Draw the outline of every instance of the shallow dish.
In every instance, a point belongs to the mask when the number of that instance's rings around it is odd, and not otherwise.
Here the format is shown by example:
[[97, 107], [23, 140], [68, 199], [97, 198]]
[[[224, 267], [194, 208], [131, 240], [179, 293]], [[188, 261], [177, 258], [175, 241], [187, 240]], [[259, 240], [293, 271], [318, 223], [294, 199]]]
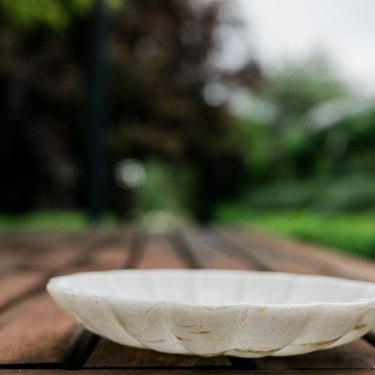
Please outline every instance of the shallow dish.
[[375, 284], [329, 277], [281, 273], [225, 270], [123, 270], [100, 272], [82, 273], [52, 278], [47, 285], [48, 291], [58, 304], [73, 318], [89, 330], [118, 343], [140, 348], [147, 348], [163, 352], [207, 356], [225, 355], [254, 358], [258, 357], [295, 355], [338, 346], [356, 339], [365, 334], [375, 326]]

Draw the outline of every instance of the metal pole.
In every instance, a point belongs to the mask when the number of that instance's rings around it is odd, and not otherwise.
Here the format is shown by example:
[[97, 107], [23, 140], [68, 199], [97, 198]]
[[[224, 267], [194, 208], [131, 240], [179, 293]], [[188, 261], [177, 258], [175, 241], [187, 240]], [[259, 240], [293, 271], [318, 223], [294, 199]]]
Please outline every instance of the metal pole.
[[103, 216], [104, 206], [104, 134], [106, 107], [105, 82], [106, 82], [105, 71], [105, 43], [106, 39], [105, 30], [105, 15], [104, 0], [95, 0], [94, 11], [93, 42], [93, 53], [92, 60], [93, 64], [92, 71], [92, 80], [90, 104], [90, 164], [89, 193], [88, 212], [90, 221], [96, 223], [100, 222]]

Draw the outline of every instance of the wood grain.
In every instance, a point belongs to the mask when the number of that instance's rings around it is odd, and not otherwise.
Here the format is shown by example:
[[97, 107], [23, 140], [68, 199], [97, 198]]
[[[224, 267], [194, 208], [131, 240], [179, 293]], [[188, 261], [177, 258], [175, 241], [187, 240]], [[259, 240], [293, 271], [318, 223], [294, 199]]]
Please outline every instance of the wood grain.
[[187, 268], [187, 266], [183, 259], [171, 246], [164, 236], [157, 236], [155, 235], [147, 242], [143, 256], [135, 266], [135, 268], [141, 269], [160, 268]]
[[374, 348], [364, 340], [357, 340], [353, 342], [336, 348], [319, 351], [302, 355], [286, 357], [270, 357], [258, 359], [255, 361], [259, 369], [266, 370], [278, 370], [278, 371], [294, 369], [294, 370], [301, 369], [370, 369], [374, 369], [375, 363]]
[[[307, 244], [273, 236], [257, 231], [219, 230], [192, 228], [181, 233], [176, 232], [166, 236], [141, 234], [130, 238], [123, 231], [67, 234], [57, 233], [45, 233], [34, 235], [0, 236], [0, 375], [26, 374], [35, 375], [55, 373], [84, 374], [121, 374], [125, 368], [128, 374], [143, 374], [147, 373], [200, 374], [211, 372], [226, 374], [243, 374], [244, 370], [231, 367], [228, 357], [206, 358], [165, 354], [147, 350], [139, 350], [123, 346], [101, 339], [77, 326], [52, 300], [44, 291], [46, 281], [53, 275], [127, 267], [134, 268], [219, 268], [265, 270], [332, 275], [364, 280], [375, 281], [375, 266], [372, 262], [343, 255]], [[257, 368], [252, 374], [355, 374], [364, 375], [375, 374], [375, 348], [363, 339], [340, 347], [293, 357], [272, 357], [241, 362], [241, 367]], [[85, 369], [66, 372], [55, 367], [72, 367], [84, 365]], [[30, 366], [42, 368], [26, 369]]]
[[43, 363], [62, 363], [66, 354], [67, 346], [68, 341], [74, 327], [74, 323], [44, 292], [19, 304], [5, 313], [0, 318], [0, 365], [8, 364]]
[[39, 237], [37, 236], [21, 236], [18, 238], [17, 236], [13, 236], [6, 241], [0, 241], [0, 278], [1, 278], [10, 273], [30, 270], [35, 271], [40, 269], [40, 263], [50, 267], [52, 263], [46, 264], [46, 259], [50, 256], [65, 257], [65, 253], [59, 250], [66, 245], [70, 246], [73, 241], [77, 241], [79, 238], [86, 237], [82, 234], [78, 235], [72, 235], [70, 234], [63, 237], [59, 234], [44, 234]]
[[[38, 292], [29, 295], [25, 295], [23, 299], [3, 312], [0, 317], [0, 365], [21, 364], [57, 364], [62, 365], [65, 361], [65, 357], [69, 355], [70, 341], [76, 326], [70, 317], [65, 314], [45, 292], [45, 281]], [[129, 253], [124, 245], [114, 241], [106, 246], [105, 236], [95, 237], [94, 244], [90, 242], [85, 248], [76, 250], [74, 261], [55, 271], [54, 275], [58, 275], [75, 272], [100, 270], [118, 268], [119, 265], [126, 263]]]
[[[4, 275], [0, 279], [2, 292], [0, 296], [0, 312], [4, 310], [19, 300], [31, 293], [39, 291], [42, 289], [49, 278], [63, 269], [68, 267], [76, 261], [79, 255], [77, 253], [82, 241], [75, 243], [71, 243], [69, 247], [61, 246], [56, 252], [56, 247], [50, 254], [47, 249], [43, 252], [40, 251], [32, 256], [26, 256], [22, 253], [17, 253], [17, 258], [25, 258], [13, 272]], [[32, 259], [37, 257], [37, 260]]]
[[242, 259], [231, 252], [231, 248], [222, 241], [220, 239], [214, 231], [199, 231], [185, 230], [182, 235], [185, 239], [190, 251], [195, 259], [199, 268], [231, 269], [253, 270], [257, 269], [256, 265], [248, 258]]
[[208, 358], [192, 356], [176, 355], [164, 353], [159, 353], [151, 350], [137, 349], [117, 344], [105, 339], [101, 339], [99, 343], [85, 364], [85, 368], [118, 367], [124, 367], [128, 368], [137, 367], [147, 368], [164, 367], [179, 367], [210, 366], [230, 366], [230, 362], [227, 358], [222, 356], [220, 357]]
[[309, 244], [267, 234], [263, 232], [252, 230], [244, 231], [221, 232], [229, 236], [233, 242], [252, 254], [261, 259], [271, 269], [276, 268], [290, 270], [297, 269], [304, 273], [315, 273], [325, 275], [337, 276], [368, 281], [375, 281], [375, 262], [347, 255], [327, 248], [323, 249]]
[[[182, 369], [170, 368], [169, 369], [163, 368], [160, 369], [157, 368], [153, 369], [92, 369], [72, 370], [68, 371], [55, 369], [52, 370], [48, 369], [0, 369], [0, 375], [48, 375], [52, 374], [61, 375], [143, 375], [147, 374], [160, 375], [170, 374], [171, 375], [181, 375], [194, 374], [199, 375], [214, 374], [241, 375], [245, 374], [246, 372], [242, 370], [226, 368], [225, 369], [217, 368], [213, 369], [195, 368], [186, 368]], [[251, 374], [256, 375], [374, 375], [374, 370], [364, 370], [358, 369], [354, 370], [332, 369], [321, 370], [311, 369], [301, 371], [297, 370], [279, 371], [266, 371], [260, 370], [251, 371]]]

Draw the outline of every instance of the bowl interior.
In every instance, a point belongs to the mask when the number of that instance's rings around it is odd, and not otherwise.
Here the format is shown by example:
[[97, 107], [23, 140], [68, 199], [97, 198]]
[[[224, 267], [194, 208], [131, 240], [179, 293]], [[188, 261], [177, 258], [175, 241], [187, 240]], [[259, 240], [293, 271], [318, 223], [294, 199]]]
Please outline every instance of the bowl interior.
[[78, 294], [101, 296], [114, 296], [118, 298], [152, 301], [167, 301], [194, 304], [214, 305], [235, 304], [287, 305], [322, 303], [351, 303], [375, 298], [375, 284], [329, 277], [268, 272], [235, 271], [227, 270], [163, 270], [128, 270], [86, 273], [56, 278], [50, 284]]

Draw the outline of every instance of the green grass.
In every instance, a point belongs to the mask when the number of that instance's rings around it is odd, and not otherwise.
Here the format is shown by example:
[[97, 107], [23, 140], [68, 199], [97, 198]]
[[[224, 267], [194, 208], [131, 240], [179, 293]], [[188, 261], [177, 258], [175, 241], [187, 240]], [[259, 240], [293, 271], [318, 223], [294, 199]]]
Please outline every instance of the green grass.
[[[78, 230], [86, 228], [89, 224], [86, 214], [80, 211], [35, 211], [25, 214], [0, 214], [0, 231], [13, 231], [36, 230]], [[118, 225], [118, 221], [112, 214], [105, 214], [102, 224], [106, 226], [114, 226]]]
[[375, 258], [375, 216], [369, 213], [349, 213], [327, 214], [317, 212], [305, 211], [253, 211], [233, 205], [224, 205], [219, 207], [216, 213], [216, 219], [218, 223], [229, 225], [236, 225], [257, 227], [261, 229], [299, 239], [307, 240], [319, 244], [330, 246], [363, 256]]

